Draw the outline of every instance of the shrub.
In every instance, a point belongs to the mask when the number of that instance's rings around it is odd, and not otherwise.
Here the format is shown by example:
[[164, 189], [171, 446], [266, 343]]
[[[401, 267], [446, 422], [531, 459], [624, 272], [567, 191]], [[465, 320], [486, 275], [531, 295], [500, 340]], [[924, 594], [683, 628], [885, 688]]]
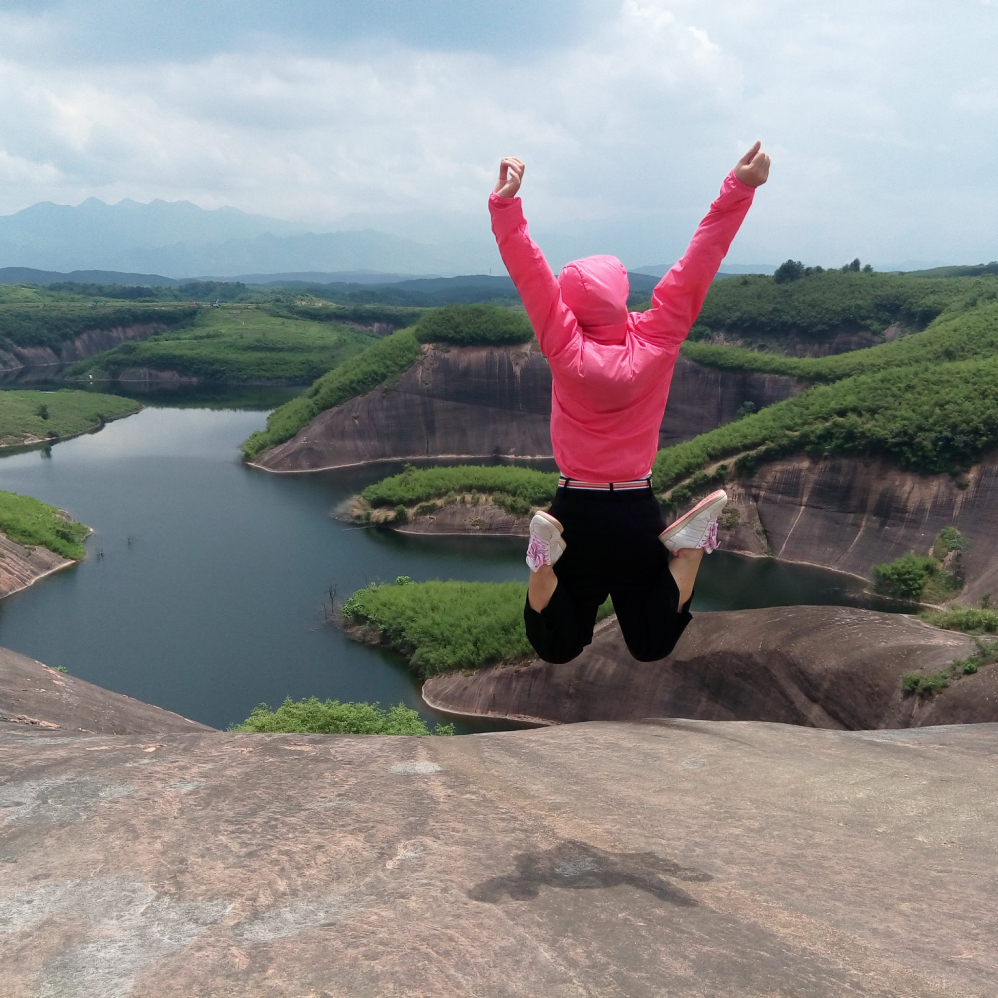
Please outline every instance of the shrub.
[[526, 507], [549, 504], [553, 499], [557, 488], [558, 474], [514, 466], [463, 465], [420, 469], [408, 465], [403, 472], [369, 486], [362, 492], [362, 497], [373, 506], [410, 505], [438, 500], [452, 493], [473, 492], [473, 506], [475, 493], [496, 494], [500, 506], [505, 501], [520, 500]]
[[921, 615], [922, 619], [940, 628], [972, 634], [998, 634], [998, 611], [985, 608], [981, 609], [962, 606], [955, 606], [942, 610], [925, 611]]
[[533, 337], [533, 332], [525, 313], [520, 310], [484, 304], [453, 305], [428, 310], [414, 328], [415, 336], [423, 343], [444, 343], [467, 346], [513, 345], [529, 342]]
[[[388, 709], [381, 709], [378, 703], [326, 701], [322, 702], [314, 697], [295, 702], [289, 696], [276, 711], [271, 711], [267, 704], [263, 703], [254, 708], [249, 718], [241, 724], [232, 726], [231, 730], [236, 732], [407, 735], [425, 736], [431, 733], [428, 727], [415, 710], [406, 707], [401, 703]], [[439, 735], [453, 735], [453, 725], [437, 725], [433, 733]]]
[[901, 598], [916, 600], [921, 598], [923, 590], [937, 564], [934, 559], [909, 552], [890, 563], [873, 565], [873, 573], [877, 591]]
[[949, 670], [944, 669], [933, 673], [925, 674], [905, 674], [902, 678], [902, 689], [905, 694], [929, 695], [949, 686], [951, 677]]

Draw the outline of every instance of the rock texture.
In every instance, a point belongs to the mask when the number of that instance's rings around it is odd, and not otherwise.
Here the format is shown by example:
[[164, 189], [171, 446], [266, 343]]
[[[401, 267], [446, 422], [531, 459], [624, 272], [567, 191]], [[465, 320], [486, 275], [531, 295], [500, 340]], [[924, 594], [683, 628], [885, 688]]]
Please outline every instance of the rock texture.
[[[209, 731], [214, 729], [174, 713], [107, 690], [56, 670], [9, 649], [0, 648], [0, 730], [24, 730], [78, 732], [120, 735], [146, 733]], [[0, 936], [4, 925], [0, 920]], [[0, 799], [4, 791], [0, 784]]]
[[123, 737], [0, 733], [0, 965], [8, 998], [236, 995], [246, 998], [410, 998], [658, 998], [664, 994], [717, 998], [992, 998], [998, 973], [994, 871], [998, 862], [998, 727], [985, 725], [865, 734], [768, 724], [666, 721], [583, 725], [453, 738], [200, 734]]
[[656, 663], [637, 663], [627, 651], [614, 617], [599, 627], [593, 643], [576, 660], [561, 666], [538, 661], [522, 666], [495, 667], [472, 673], [450, 673], [428, 679], [422, 697], [433, 707], [450, 712], [552, 723], [670, 717], [716, 720], [771, 721], [826, 728], [856, 730], [974, 722], [998, 722], [998, 665], [983, 667], [978, 673], [960, 678], [931, 698], [902, 694], [901, 679], [905, 673], [935, 671], [975, 652], [974, 640], [964, 635], [934, 628], [913, 617], [840, 607], [779, 607], [766, 609], [696, 614], [671, 656]]
[[746, 402], [752, 402], [759, 409], [790, 397], [806, 387], [805, 383], [785, 376], [717, 369], [694, 363], [681, 354], [678, 359], [671, 384], [668, 403], [660, 431], [659, 447], [667, 447], [733, 421], [737, 417], [739, 408]]
[[72, 560], [66, 559], [42, 546], [29, 547], [14, 542], [0, 532], [0, 599], [25, 588], [42, 578], [54, 572], [75, 564]]
[[[38, 369], [70, 364], [110, 349], [130, 340], [143, 340], [172, 328], [164, 323], [146, 323], [107, 329], [88, 330], [73, 339], [65, 341], [58, 352], [48, 347], [13, 347], [0, 352], [0, 373], [23, 372], [28, 380], [38, 379]], [[46, 372], [45, 377], [51, 377], [51, 372]]]
[[722, 548], [749, 554], [769, 553], [782, 560], [825, 567], [870, 579], [873, 564], [891, 561], [910, 550], [927, 555], [940, 529], [954, 524], [972, 545], [964, 557], [968, 585], [960, 599], [974, 603], [987, 591], [998, 595], [998, 537], [993, 526], [998, 522], [998, 455], [990, 454], [961, 481], [946, 475], [925, 476], [902, 471], [884, 459], [841, 459], [814, 461], [802, 456], [766, 464], [752, 479], [743, 479], [727, 487], [740, 519], [734, 530], [721, 532]]
[[[422, 358], [389, 389], [379, 388], [321, 414], [294, 438], [262, 455], [254, 464], [271, 471], [301, 471], [327, 469], [392, 459], [475, 457], [552, 457], [549, 429], [551, 380], [548, 364], [535, 345], [531, 347], [491, 348], [425, 346]], [[702, 367], [681, 357], [677, 364], [660, 438], [663, 447], [734, 419], [740, 405], [749, 400], [762, 407], [799, 391], [801, 384], [783, 376], [721, 371]]]

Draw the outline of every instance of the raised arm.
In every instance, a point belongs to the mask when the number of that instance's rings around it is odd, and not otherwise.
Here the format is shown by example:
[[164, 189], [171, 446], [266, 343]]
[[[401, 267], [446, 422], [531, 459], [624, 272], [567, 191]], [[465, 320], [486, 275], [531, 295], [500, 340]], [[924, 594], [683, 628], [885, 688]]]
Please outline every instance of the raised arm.
[[683, 258], [675, 264], [654, 289], [651, 308], [638, 319], [634, 331], [641, 338], [663, 346], [678, 346], [686, 337], [698, 315], [711, 283], [752, 203], [755, 188], [767, 181], [770, 163], [768, 155], [762, 152], [758, 141], [738, 163], [722, 184], [720, 194], [699, 226]]
[[515, 196], [522, 181], [524, 166], [520, 160], [511, 157], [501, 160], [499, 179], [489, 201], [492, 227], [502, 259], [521, 297], [543, 353], [550, 359], [568, 347], [579, 335], [575, 317], [563, 302], [559, 285], [540, 249], [529, 236], [520, 198]]

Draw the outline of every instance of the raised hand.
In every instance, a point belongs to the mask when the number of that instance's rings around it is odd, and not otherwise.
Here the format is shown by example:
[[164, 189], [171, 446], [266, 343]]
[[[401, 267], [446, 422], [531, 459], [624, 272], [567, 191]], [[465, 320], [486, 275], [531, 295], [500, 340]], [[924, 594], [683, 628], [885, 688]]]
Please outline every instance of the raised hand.
[[493, 192], [502, 197], [511, 197], [515, 196], [521, 184], [525, 167], [523, 162], [515, 157], [504, 157], [500, 164], [499, 177]]
[[739, 160], [734, 169], [735, 176], [747, 185], [754, 188], [766, 183], [769, 173], [771, 158], [765, 153], [761, 151], [761, 142], [757, 141], [747, 153]]

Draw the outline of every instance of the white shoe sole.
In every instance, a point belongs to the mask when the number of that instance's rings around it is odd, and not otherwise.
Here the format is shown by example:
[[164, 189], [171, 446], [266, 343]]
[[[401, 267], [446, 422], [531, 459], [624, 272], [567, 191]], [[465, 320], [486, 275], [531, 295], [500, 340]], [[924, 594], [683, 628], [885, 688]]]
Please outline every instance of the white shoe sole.
[[727, 504], [728, 496], [724, 490], [719, 490], [704, 498], [690, 510], [667, 527], [659, 536], [660, 540], [671, 552], [682, 548], [673, 546], [669, 543], [698, 517], [705, 517], [707, 523], [717, 518]]

